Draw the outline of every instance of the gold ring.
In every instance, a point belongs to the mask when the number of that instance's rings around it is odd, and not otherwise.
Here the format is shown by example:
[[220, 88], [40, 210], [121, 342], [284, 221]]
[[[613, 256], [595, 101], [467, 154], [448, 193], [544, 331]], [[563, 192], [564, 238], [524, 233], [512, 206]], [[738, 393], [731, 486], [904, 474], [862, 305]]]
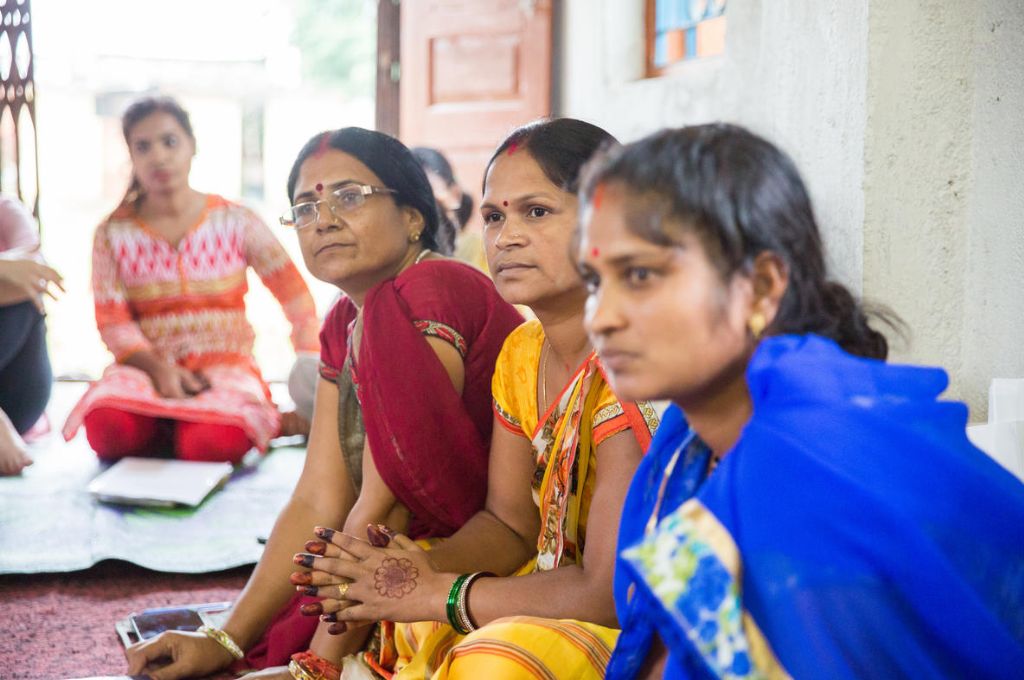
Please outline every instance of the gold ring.
[[350, 583], [343, 583], [338, 586], [339, 592], [339, 599], [346, 599], [346, 595], [348, 590], [350, 586]]

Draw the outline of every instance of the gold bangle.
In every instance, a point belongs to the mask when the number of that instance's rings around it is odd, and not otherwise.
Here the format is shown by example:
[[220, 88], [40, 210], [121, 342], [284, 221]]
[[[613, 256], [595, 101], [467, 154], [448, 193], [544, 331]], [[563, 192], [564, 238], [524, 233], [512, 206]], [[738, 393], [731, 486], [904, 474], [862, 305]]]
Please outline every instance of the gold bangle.
[[245, 654], [238, 644], [223, 630], [206, 625], [203, 625], [197, 630], [219, 643], [223, 647], [237, 660], [244, 658]]
[[322, 676], [314, 675], [311, 673], [295, 660], [291, 660], [288, 665], [288, 670], [291, 676], [296, 680], [322, 680]]

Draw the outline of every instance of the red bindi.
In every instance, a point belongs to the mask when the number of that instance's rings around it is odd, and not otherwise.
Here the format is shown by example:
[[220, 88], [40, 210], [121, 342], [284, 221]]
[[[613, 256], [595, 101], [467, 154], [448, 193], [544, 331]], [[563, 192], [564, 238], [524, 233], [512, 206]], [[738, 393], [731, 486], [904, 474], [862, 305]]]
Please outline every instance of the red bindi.
[[503, 200], [503, 205], [504, 207], [508, 207], [509, 203], [506, 199], [504, 202]]
[[596, 258], [597, 257], [598, 257], [600, 252], [598, 248], [595, 247], [591, 249], [591, 256]]
[[317, 183], [315, 188], [318, 193], [322, 193], [323, 189], [323, 184], [321, 183]]
[[594, 191], [592, 202], [594, 210], [600, 209], [601, 204], [604, 196], [605, 186], [603, 183], [599, 183]]

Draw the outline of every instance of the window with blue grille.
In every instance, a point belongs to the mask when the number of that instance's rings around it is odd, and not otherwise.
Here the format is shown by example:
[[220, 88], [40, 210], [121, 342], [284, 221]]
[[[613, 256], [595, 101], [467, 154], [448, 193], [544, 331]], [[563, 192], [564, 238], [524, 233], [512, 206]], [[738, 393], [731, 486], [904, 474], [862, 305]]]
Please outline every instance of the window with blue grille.
[[660, 74], [673, 65], [685, 61], [724, 53], [726, 25], [726, 0], [648, 0], [648, 70], [651, 75]]

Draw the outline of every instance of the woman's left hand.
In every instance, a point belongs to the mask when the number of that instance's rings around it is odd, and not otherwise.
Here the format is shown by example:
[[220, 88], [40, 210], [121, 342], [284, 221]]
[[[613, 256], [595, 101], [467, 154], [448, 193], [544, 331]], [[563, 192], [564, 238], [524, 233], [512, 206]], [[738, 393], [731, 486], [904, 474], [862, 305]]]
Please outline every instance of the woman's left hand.
[[[313, 569], [309, 574], [293, 574], [292, 583], [309, 582], [305, 585], [296, 585], [299, 591], [324, 598], [319, 607], [312, 607], [308, 614], [325, 614], [324, 621], [348, 622], [445, 620], [447, 593], [456, 575], [437, 573], [425, 551], [405, 536], [382, 531], [371, 524], [367, 532], [375, 545], [330, 529], [317, 527], [315, 533], [326, 542], [307, 553], [295, 554], [294, 563]], [[331, 632], [342, 633], [345, 626], [331, 626]]]

